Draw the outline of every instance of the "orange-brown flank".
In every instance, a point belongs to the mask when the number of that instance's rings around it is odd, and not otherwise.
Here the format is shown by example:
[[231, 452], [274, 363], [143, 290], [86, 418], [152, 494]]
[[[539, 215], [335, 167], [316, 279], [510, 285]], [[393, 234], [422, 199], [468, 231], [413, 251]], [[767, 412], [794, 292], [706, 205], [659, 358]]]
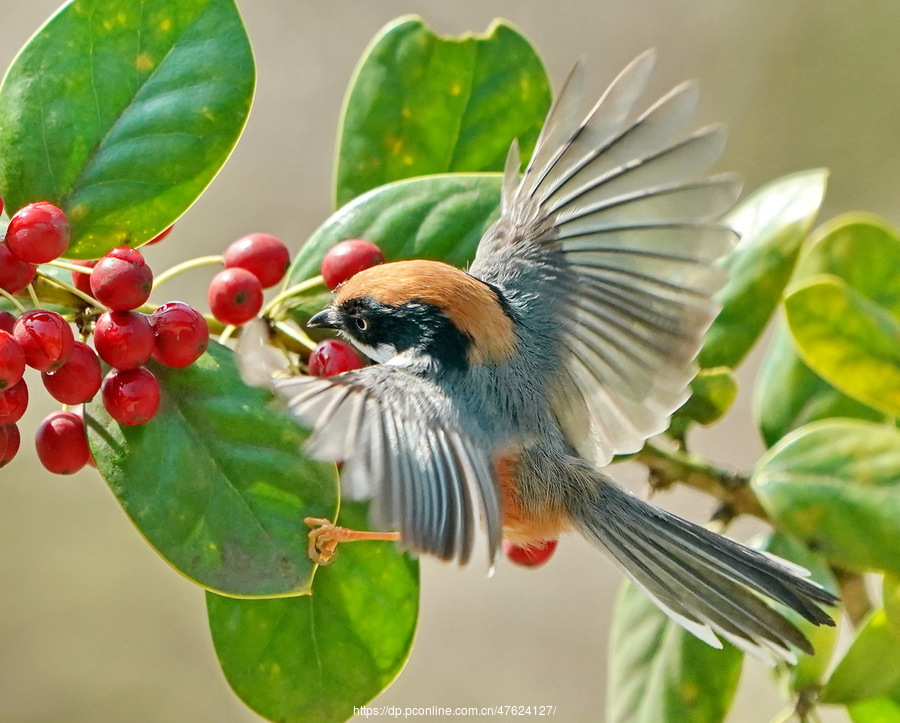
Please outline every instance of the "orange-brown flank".
[[440, 309], [455, 326], [472, 341], [469, 353], [470, 362], [477, 364], [505, 362], [513, 355], [516, 345], [515, 333], [512, 322], [504, 311], [490, 287], [456, 268], [440, 262], [421, 260], [413, 260], [384, 264], [361, 271], [337, 289], [335, 300], [336, 306], [351, 298], [368, 296], [386, 305], [396, 306], [415, 301], [431, 304]]

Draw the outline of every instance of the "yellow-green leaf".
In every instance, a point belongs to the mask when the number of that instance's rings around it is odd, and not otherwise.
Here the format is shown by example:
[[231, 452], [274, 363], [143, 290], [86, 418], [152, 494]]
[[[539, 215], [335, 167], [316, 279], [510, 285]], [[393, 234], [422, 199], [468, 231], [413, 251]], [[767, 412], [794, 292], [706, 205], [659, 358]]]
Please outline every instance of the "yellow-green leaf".
[[[830, 274], [842, 279], [850, 286], [900, 319], [900, 236], [895, 228], [883, 219], [867, 214], [854, 213], [840, 216], [823, 225], [808, 238], [798, 261], [793, 280], [795, 284], [815, 275]], [[883, 414], [841, 392], [812, 370], [799, 358], [783, 321], [779, 319], [772, 343], [762, 365], [757, 385], [755, 402], [756, 416], [767, 444], [771, 446], [791, 430], [813, 421], [830, 417], [848, 417], [873, 420], [883, 418]]]
[[888, 621], [889, 624], [896, 635], [900, 636], [900, 576], [892, 574], [885, 574], [882, 586], [882, 598]]
[[831, 675], [821, 693], [821, 701], [828, 703], [841, 703], [846, 704], [887, 695], [900, 695], [900, 637], [889, 627], [884, 609], [874, 611], [859, 630], [852, 644]]
[[888, 425], [845, 419], [833, 419], [814, 422], [788, 435], [758, 462], [750, 482], [761, 503], [779, 527], [837, 564], [855, 570], [876, 570], [900, 573], [900, 430]]
[[814, 276], [791, 288], [784, 302], [789, 328], [802, 358], [815, 372], [841, 391], [892, 417], [900, 417], [900, 321], [885, 309], [858, 292], [837, 276]]

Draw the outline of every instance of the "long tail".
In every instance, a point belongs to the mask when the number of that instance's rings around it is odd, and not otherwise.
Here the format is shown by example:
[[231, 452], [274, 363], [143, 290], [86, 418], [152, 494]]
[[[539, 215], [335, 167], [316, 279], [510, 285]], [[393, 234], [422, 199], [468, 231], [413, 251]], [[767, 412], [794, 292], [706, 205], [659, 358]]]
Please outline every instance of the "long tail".
[[704, 528], [681, 519], [636, 497], [606, 478], [602, 478], [598, 496], [575, 511], [575, 522], [587, 538], [608, 552], [621, 569], [670, 617], [696, 636], [715, 647], [723, 646], [715, 634], [750, 652], [795, 661], [791, 646], [812, 655], [813, 649], [806, 637], [787, 619], [767, 605], [756, 593], [782, 603], [816, 625], [834, 625], [834, 621], [818, 605], [836, 605], [837, 597], [804, 576], [803, 568], [744, 546]]

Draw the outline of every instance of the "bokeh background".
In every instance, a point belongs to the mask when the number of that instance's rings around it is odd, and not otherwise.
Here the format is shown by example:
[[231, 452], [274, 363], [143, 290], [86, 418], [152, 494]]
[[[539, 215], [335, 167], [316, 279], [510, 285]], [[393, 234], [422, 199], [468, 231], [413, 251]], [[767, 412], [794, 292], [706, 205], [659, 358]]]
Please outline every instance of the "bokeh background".
[[[865, 209], [897, 221], [900, 185], [900, 6], [893, 0], [823, 3], [813, 0], [653, 1], [392, 0], [240, 1], [258, 61], [258, 91], [248, 128], [225, 169], [164, 243], [147, 253], [156, 271], [192, 256], [219, 252], [229, 242], [250, 231], [270, 231], [297, 249], [329, 212], [333, 146], [342, 96], [356, 61], [374, 33], [401, 14], [419, 13], [442, 34], [482, 31], [497, 16], [512, 20], [535, 42], [557, 84], [577, 58], [586, 58], [592, 85], [598, 93], [628, 60], [651, 45], [660, 51], [655, 90], [661, 92], [687, 77], [699, 77], [703, 89], [700, 121], [724, 120], [730, 128], [730, 144], [719, 166], [742, 172], [750, 189], [783, 173], [827, 165], [833, 171], [823, 218], [848, 210]], [[28, 447], [35, 425], [53, 406], [38, 393], [22, 425], [24, 445], [17, 459], [0, 472], [0, 723], [208, 722], [235, 723], [259, 720], [231, 693], [218, 668], [206, 626], [203, 593], [171, 570], [137, 535], [94, 470], [66, 478], [44, 473]], [[557, 705], [559, 721], [603, 720], [610, 611], [621, 577], [609, 563], [579, 539], [565, 538], [552, 562], [537, 572], [501, 564], [493, 578], [424, 560], [420, 627], [409, 665], [380, 701], [401, 706]], [[722, 423], [693, 437], [694, 447], [720, 463], [747, 471], [763, 451], [752, 421], [751, 392], [758, 350], [741, 371], [742, 392], [734, 409]], [[57, 0], [0, 0], [3, 29], [0, 63], [5, 68], [28, 37], [57, 7]], [[748, 660], [731, 723], [769, 721], [781, 706], [765, 668]], [[681, 490], [659, 501], [700, 522], [711, 513], [711, 500]], [[174, 297], [204, 304], [205, 270], [168, 288]], [[620, 468], [617, 472], [635, 491], [642, 488], [641, 470]], [[744, 538], [754, 530], [740, 523], [733, 533]]]

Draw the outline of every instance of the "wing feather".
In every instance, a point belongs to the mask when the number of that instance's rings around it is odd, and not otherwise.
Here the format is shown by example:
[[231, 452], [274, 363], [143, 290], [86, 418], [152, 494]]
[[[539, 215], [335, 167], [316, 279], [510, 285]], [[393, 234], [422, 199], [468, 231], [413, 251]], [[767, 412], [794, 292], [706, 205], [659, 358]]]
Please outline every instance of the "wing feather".
[[399, 529], [402, 543], [410, 549], [465, 563], [470, 559], [477, 522], [475, 510], [480, 509], [488, 537], [491, 562], [496, 553], [501, 532], [500, 507], [495, 476], [488, 453], [459, 430], [450, 402], [436, 384], [417, 374], [391, 365], [378, 365], [327, 378], [300, 376], [274, 383], [275, 392], [287, 399], [287, 407], [301, 422], [313, 430], [306, 447], [314, 458], [344, 463], [341, 476], [344, 493], [354, 499], [371, 499], [373, 523], [381, 529]]
[[470, 273], [496, 285], [511, 299], [536, 299], [554, 309], [566, 367], [554, 384], [552, 406], [567, 438], [580, 453], [603, 464], [615, 454], [638, 451], [646, 438], [664, 430], [672, 413], [685, 401], [704, 333], [719, 309], [713, 297], [726, 280], [717, 262], [734, 243], [734, 233], [717, 221], [739, 196], [741, 181], [732, 174], [704, 175], [725, 146], [725, 129], [718, 124], [683, 134], [699, 102], [696, 83], [681, 83], [640, 114], [635, 110], [648, 85], [655, 58], [651, 51], [635, 59], [616, 79], [586, 116], [582, 116], [583, 72], [579, 64], [570, 75], [551, 110], [532, 157], [521, 180], [507, 165], [501, 219], [482, 241]]

